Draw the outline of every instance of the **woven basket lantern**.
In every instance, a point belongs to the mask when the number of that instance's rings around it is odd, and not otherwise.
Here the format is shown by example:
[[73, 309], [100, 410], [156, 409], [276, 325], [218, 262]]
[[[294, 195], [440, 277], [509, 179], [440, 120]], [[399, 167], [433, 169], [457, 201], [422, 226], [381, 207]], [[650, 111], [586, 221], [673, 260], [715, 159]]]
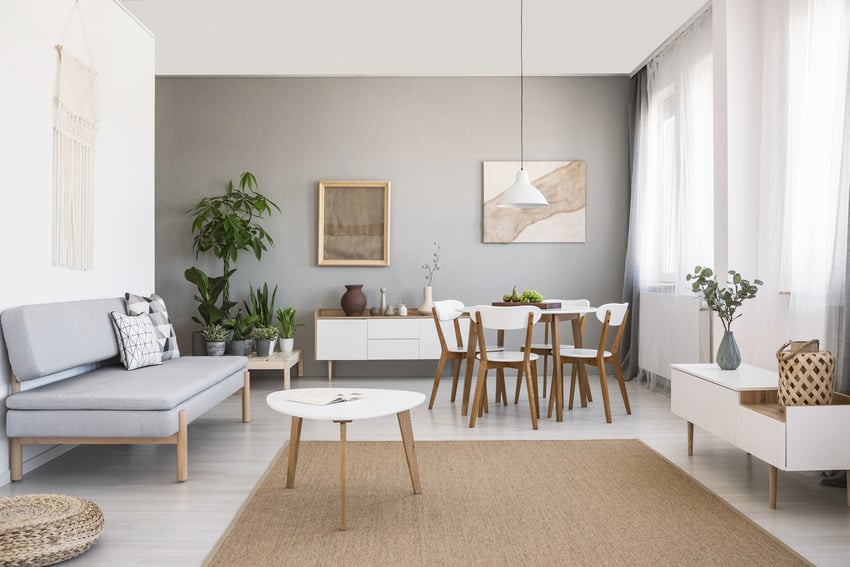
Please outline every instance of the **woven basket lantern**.
[[778, 400], [779, 406], [827, 405], [831, 403], [834, 385], [835, 358], [831, 352], [818, 350], [819, 341], [815, 340], [809, 341], [787, 341], [777, 352], [778, 371], [779, 375]]

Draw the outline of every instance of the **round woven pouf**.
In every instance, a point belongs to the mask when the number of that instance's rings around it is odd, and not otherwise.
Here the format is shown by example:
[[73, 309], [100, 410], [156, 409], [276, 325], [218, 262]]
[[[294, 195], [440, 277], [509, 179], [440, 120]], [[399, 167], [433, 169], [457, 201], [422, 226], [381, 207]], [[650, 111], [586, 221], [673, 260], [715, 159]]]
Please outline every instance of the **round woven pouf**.
[[24, 567], [49, 565], [78, 556], [93, 546], [102, 533], [104, 520], [102, 512], [98, 506], [90, 501], [72, 496], [52, 494], [34, 494], [0, 498], [0, 565], [7, 566]]

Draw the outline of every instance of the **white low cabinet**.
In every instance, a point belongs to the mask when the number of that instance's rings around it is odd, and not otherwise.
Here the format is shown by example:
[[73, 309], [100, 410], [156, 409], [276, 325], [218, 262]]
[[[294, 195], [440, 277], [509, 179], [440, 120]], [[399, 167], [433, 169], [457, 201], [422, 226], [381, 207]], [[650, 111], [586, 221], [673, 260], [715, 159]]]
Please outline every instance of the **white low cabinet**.
[[[769, 500], [771, 509], [776, 507], [777, 470], [799, 471], [814, 470], [850, 470], [850, 445], [846, 438], [850, 425], [850, 396], [834, 393], [832, 404], [828, 406], [805, 406], [787, 407], [783, 412], [777, 402], [778, 373], [744, 364], [734, 371], [723, 371], [715, 364], [673, 364], [671, 376], [671, 411], [687, 421], [688, 455], [693, 456], [693, 427], [697, 426], [727, 441], [769, 464]], [[848, 506], [850, 506], [850, 491], [848, 491]]]
[[[331, 381], [333, 374], [333, 362], [339, 360], [419, 360], [438, 359], [442, 353], [432, 315], [413, 314], [406, 316], [366, 316], [348, 317], [340, 309], [317, 309], [314, 314], [315, 324], [315, 359], [328, 361], [328, 376]], [[454, 341], [454, 328], [452, 322], [445, 322], [441, 324], [448, 341]], [[462, 337], [467, 338], [469, 324], [468, 319], [460, 319]]]

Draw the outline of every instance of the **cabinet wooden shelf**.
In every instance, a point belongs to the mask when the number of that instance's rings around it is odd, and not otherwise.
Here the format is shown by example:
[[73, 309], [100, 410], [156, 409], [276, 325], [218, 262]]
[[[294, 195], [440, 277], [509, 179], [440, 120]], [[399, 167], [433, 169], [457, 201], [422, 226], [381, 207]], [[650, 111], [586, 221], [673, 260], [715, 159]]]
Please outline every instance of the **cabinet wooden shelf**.
[[[337, 360], [424, 360], [439, 359], [441, 350], [432, 315], [414, 313], [404, 316], [346, 316], [342, 310], [321, 308], [314, 311], [315, 326], [315, 359], [328, 361], [328, 380], [333, 378], [333, 362]], [[453, 337], [454, 330], [452, 321], [442, 323], [444, 332]], [[468, 319], [460, 321], [464, 338], [468, 332]]]
[[[776, 372], [745, 365], [734, 371], [722, 371], [714, 364], [674, 364], [671, 375], [671, 411], [688, 421], [688, 455], [693, 456], [693, 430], [694, 424], [768, 463], [769, 471], [770, 508], [776, 508], [776, 493], [777, 471], [844, 470], [850, 469], [850, 445], [845, 438], [850, 425], [850, 397], [839, 393], [834, 394], [832, 404], [827, 406], [789, 406], [782, 410], [777, 403], [778, 376]], [[850, 491], [848, 491], [848, 506], [850, 506]]]

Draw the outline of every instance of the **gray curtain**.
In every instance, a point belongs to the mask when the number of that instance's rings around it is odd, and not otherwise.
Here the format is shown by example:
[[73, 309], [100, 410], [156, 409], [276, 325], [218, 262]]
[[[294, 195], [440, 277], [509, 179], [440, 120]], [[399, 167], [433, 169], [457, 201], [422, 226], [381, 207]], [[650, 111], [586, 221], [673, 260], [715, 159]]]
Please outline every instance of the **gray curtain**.
[[629, 131], [630, 205], [630, 218], [623, 288], [623, 301], [630, 304], [629, 320], [621, 342], [622, 364], [624, 375], [627, 380], [635, 379], [639, 372], [638, 359], [639, 345], [640, 283], [638, 279], [636, 244], [637, 237], [634, 220], [637, 209], [635, 187], [639, 165], [641, 130], [645, 125], [648, 111], [647, 70], [645, 66], [630, 79], [630, 96], [628, 104]]

